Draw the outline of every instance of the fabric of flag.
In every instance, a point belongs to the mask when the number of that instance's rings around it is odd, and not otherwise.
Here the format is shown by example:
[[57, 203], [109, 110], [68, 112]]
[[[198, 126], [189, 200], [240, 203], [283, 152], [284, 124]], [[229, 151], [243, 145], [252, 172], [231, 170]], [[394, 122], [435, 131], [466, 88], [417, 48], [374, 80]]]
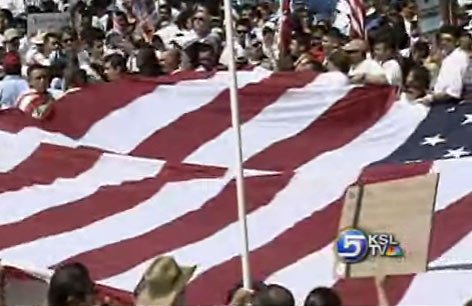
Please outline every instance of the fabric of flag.
[[346, 0], [349, 5], [350, 9], [350, 33], [352, 38], [358, 38], [362, 39], [365, 38], [365, 25], [366, 9], [364, 4], [364, 0]]
[[[55, 104], [55, 117], [48, 121], [36, 121], [14, 110], [0, 112], [0, 237], [0, 257], [3, 263], [13, 263], [26, 269], [51, 269], [67, 261], [80, 261], [89, 267], [93, 279], [117, 295], [128, 296], [155, 255], [171, 254], [182, 265], [197, 265], [196, 273], [187, 290], [190, 305], [216, 305], [225, 302], [226, 292], [241, 280], [239, 227], [237, 213], [235, 180], [233, 176], [233, 143], [228, 84], [230, 73], [221, 71], [211, 73], [183, 72], [156, 80], [128, 78], [113, 83], [97, 85], [65, 97]], [[409, 177], [437, 171], [440, 177], [429, 260], [430, 270], [425, 274], [389, 277], [386, 282], [386, 291], [391, 305], [459, 305], [471, 297], [469, 264], [472, 241], [472, 104], [439, 105], [432, 108], [397, 100], [394, 88], [386, 87], [357, 87], [336, 84], [333, 74], [277, 73], [257, 69], [238, 72], [239, 99], [241, 114], [251, 269], [254, 279], [281, 284], [290, 289], [300, 304], [310, 290], [318, 286], [330, 286], [339, 291], [346, 305], [378, 305], [373, 279], [340, 280], [332, 273], [336, 256], [333, 251], [345, 190], [358, 181], [367, 183]]]
[[293, 24], [291, 14], [291, 0], [283, 0], [281, 10], [281, 17], [279, 23], [279, 44], [281, 49], [286, 51], [289, 50], [290, 45], [292, 37], [292, 32]]

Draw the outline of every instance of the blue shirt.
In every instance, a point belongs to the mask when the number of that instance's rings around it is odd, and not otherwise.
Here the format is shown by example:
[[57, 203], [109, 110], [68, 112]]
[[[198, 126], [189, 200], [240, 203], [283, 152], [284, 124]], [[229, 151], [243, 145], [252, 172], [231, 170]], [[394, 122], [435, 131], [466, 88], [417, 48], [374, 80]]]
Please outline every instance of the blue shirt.
[[7, 75], [0, 83], [0, 109], [4, 109], [14, 107], [16, 101], [21, 94], [26, 91], [29, 90], [29, 86], [26, 80], [20, 77], [22, 76]]

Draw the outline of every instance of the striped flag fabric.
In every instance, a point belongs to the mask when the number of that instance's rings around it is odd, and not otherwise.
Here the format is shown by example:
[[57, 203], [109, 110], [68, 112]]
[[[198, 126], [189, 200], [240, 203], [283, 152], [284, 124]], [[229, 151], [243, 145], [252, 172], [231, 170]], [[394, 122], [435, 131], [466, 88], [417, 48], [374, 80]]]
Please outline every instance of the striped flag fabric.
[[365, 38], [365, 26], [366, 8], [363, 0], [344, 0], [348, 3], [350, 10], [349, 19], [350, 17], [350, 34], [352, 38], [356, 38], [363, 39]]
[[[227, 71], [209, 73], [183, 72], [153, 80], [129, 77], [117, 82], [93, 86], [66, 96], [55, 105], [55, 117], [48, 121], [31, 120], [15, 110], [0, 112], [0, 155], [0, 259], [5, 263], [31, 270], [50, 271], [64, 262], [79, 261], [88, 266], [95, 281], [114, 294], [127, 299], [153, 257], [169, 253], [182, 265], [197, 264], [196, 274], [186, 289], [190, 305], [215, 305], [224, 303], [227, 291], [240, 281], [239, 234], [233, 161], [232, 133]], [[285, 285], [293, 292], [299, 305], [312, 288], [329, 285], [339, 291], [346, 305], [378, 305], [373, 279], [337, 279], [333, 272], [335, 257], [333, 250], [345, 190], [357, 182], [376, 182], [436, 172], [441, 173], [429, 258], [429, 271], [424, 274], [388, 277], [386, 291], [391, 305], [459, 305], [472, 296], [468, 280], [472, 275], [468, 269], [472, 239], [472, 158], [472, 104], [439, 105], [431, 109], [397, 99], [395, 88], [346, 86], [337, 82], [334, 74], [270, 72], [262, 69], [238, 72], [251, 268], [254, 279]]]

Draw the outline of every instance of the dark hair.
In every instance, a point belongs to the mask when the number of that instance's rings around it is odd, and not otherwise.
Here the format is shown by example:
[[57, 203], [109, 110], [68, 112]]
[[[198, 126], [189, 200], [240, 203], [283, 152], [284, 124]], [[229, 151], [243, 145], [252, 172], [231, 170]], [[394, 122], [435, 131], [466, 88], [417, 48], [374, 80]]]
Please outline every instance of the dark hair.
[[85, 70], [76, 68], [78, 67], [67, 67], [64, 71], [64, 81], [66, 89], [68, 89], [72, 87], [73, 86], [77, 85], [77, 83], [83, 83], [83, 84], [87, 83], [87, 75], [85, 71]]
[[374, 41], [373, 45], [384, 44], [387, 49], [392, 50], [392, 51], [396, 49], [395, 44], [392, 38], [389, 37], [391, 36], [385, 36], [386, 32], [383, 32], [380, 34], [375, 38], [374, 37]]
[[348, 55], [345, 51], [340, 50], [336, 50], [328, 56], [327, 60], [330, 62], [337, 68], [342, 72], [346, 74], [349, 72], [350, 68], [350, 59]]
[[145, 76], [152, 77], [161, 75], [162, 71], [155, 53], [154, 48], [150, 46], [143, 47], [138, 52], [136, 59], [136, 64], [139, 70], [139, 74]]
[[316, 25], [312, 27], [312, 31], [310, 32], [314, 33], [320, 31], [324, 34], [322, 35], [326, 35], [327, 32], [325, 27], [320, 25]]
[[431, 80], [431, 75], [428, 69], [423, 66], [417, 65], [418, 66], [413, 66], [408, 73], [413, 75], [414, 83], [420, 88], [426, 91], [430, 86]]
[[97, 41], [103, 41], [105, 38], [105, 34], [102, 30], [98, 28], [93, 27], [89, 29], [85, 29], [81, 34], [83, 40], [88, 47], [93, 47], [94, 43]]
[[287, 289], [279, 285], [268, 285], [267, 289], [263, 290], [256, 294], [254, 301], [254, 306], [294, 306], [295, 302], [294, 298], [291, 292]]
[[87, 296], [94, 293], [94, 285], [91, 279], [88, 271], [86, 267], [79, 263], [71, 263], [58, 268], [55, 272], [51, 279], [48, 291], [48, 306], [63, 306], [68, 304], [68, 299], [71, 297], [79, 301], [85, 301]]
[[330, 38], [336, 39], [340, 41], [341, 41], [345, 38], [343, 34], [341, 33], [339, 29], [335, 28], [332, 28], [324, 35]]
[[440, 35], [444, 34], [448, 34], [452, 36], [456, 39], [458, 39], [460, 36], [460, 30], [458, 27], [450, 25], [443, 25], [440, 29], [438, 34]]
[[33, 64], [29, 66], [27, 70], [27, 74], [28, 78], [30, 78], [32, 73], [37, 70], [44, 70], [48, 72], [48, 73], [50, 72], [49, 67], [38, 64]]
[[177, 17], [176, 22], [175, 22], [178, 28], [181, 30], [186, 28], [186, 25], [189, 19], [192, 18], [193, 14], [193, 11], [190, 9], [189, 9], [182, 11]]
[[342, 302], [340, 298], [337, 293], [333, 290], [329, 288], [320, 287], [311, 291], [308, 295], [304, 303], [304, 306], [342, 306]]
[[426, 57], [428, 57], [430, 53], [430, 47], [428, 43], [424, 41], [417, 41], [417, 42], [413, 44], [412, 48], [412, 52], [416, 51], [424, 53]]
[[60, 38], [59, 34], [50, 32], [51, 33], [47, 33], [44, 37], [44, 43], [46, 44], [51, 38], [55, 38], [59, 40], [60, 40]]
[[3, 14], [5, 18], [7, 21], [7, 27], [12, 25], [14, 19], [13, 15], [11, 11], [7, 9], [0, 9], [0, 14]]
[[116, 53], [112, 54], [111, 54], [105, 57], [104, 62], [105, 63], [110, 63], [111, 67], [115, 69], [120, 69], [121, 72], [126, 72], [127, 70], [126, 66], [126, 62], [125, 58], [121, 55]]

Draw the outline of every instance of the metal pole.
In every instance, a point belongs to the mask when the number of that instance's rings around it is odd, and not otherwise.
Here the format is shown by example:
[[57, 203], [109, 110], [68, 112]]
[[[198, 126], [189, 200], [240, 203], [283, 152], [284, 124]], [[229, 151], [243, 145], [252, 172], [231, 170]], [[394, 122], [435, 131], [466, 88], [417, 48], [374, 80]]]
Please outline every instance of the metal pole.
[[239, 115], [239, 110], [237, 88], [237, 77], [235, 61], [233, 26], [232, 9], [230, 0], [224, 0], [226, 25], [226, 38], [230, 59], [228, 68], [230, 76], [230, 97], [232, 117], [232, 124], [234, 132], [236, 145], [235, 147], [236, 159], [235, 172], [237, 191], [238, 212], [241, 234], [241, 255], [242, 265], [243, 285], [245, 289], [251, 289], [251, 283], [249, 257], [249, 250], [248, 235], [245, 203], [244, 180], [242, 150], [242, 142]]

